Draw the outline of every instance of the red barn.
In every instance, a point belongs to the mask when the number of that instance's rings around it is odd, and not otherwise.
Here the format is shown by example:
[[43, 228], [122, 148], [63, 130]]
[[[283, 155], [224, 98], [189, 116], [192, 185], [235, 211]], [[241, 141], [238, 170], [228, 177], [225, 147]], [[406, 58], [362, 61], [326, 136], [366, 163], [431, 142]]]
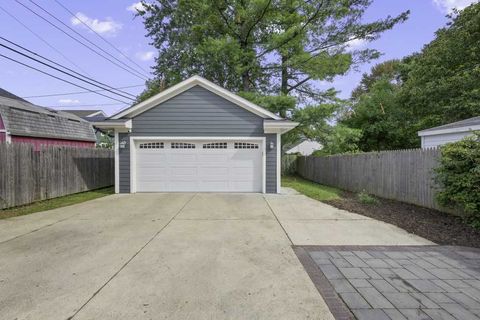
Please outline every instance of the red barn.
[[29, 143], [35, 146], [38, 151], [41, 145], [56, 145], [86, 148], [91, 148], [95, 147], [96, 138], [94, 130], [91, 124], [81, 118], [69, 113], [37, 106], [7, 91], [0, 88], [0, 142], [21, 143]]

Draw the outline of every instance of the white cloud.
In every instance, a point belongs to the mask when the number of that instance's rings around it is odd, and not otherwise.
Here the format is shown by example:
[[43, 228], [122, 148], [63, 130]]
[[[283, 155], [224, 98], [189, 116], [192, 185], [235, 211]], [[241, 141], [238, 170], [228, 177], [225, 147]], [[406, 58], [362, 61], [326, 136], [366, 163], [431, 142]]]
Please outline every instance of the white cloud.
[[454, 8], [461, 10], [473, 3], [479, 2], [477, 1], [479, 0], [433, 0], [434, 4], [444, 12], [447, 13], [451, 13]]
[[142, 2], [136, 2], [127, 7], [127, 11], [132, 11], [130, 12], [136, 13], [145, 9], [144, 4], [143, 6]]
[[149, 61], [153, 59], [155, 54], [155, 52], [153, 51], [147, 51], [143, 52], [137, 52], [136, 55], [137, 58], [142, 61]]
[[77, 99], [61, 99], [57, 101], [61, 104], [77, 104], [81, 102]]
[[349, 48], [353, 50], [362, 48], [362, 47], [366, 46], [367, 42], [365, 39], [355, 39], [351, 40], [346, 43]]
[[71, 17], [71, 24], [74, 26], [79, 26], [88, 29], [85, 24], [93, 30], [99, 34], [114, 35], [122, 28], [122, 24], [119, 23], [113, 20], [112, 18], [108, 17], [104, 20], [102, 20], [91, 18], [80, 12], [78, 12], [75, 17]]

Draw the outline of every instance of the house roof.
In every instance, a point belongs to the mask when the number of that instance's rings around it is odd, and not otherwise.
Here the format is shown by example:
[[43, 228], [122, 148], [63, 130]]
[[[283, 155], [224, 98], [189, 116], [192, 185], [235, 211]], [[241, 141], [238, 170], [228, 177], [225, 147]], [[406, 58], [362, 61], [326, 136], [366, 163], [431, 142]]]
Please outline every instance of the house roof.
[[88, 122], [72, 114], [57, 110], [41, 107], [33, 104], [3, 89], [0, 89], [0, 114], [7, 132], [13, 135], [38, 137], [60, 139], [80, 141], [95, 141], [96, 139], [92, 125]]
[[[73, 114], [83, 119], [100, 116], [106, 118], [106, 115], [103, 110], [102, 110], [96, 109], [98, 110], [60, 110], [71, 114]], [[88, 120], [90, 119], [85, 119]]]
[[193, 76], [169, 88], [146, 100], [121, 111], [115, 114], [111, 117], [112, 119], [129, 118], [133, 117], [148, 110], [173, 97], [197, 85], [202, 87], [220, 96], [245, 109], [266, 119], [283, 120], [282, 118], [267, 110], [233, 93], [199, 76]]
[[418, 133], [419, 136], [425, 136], [443, 134], [448, 133], [461, 132], [465, 132], [477, 130], [480, 130], [480, 116], [476, 116], [471, 118], [439, 126], [420, 131]]

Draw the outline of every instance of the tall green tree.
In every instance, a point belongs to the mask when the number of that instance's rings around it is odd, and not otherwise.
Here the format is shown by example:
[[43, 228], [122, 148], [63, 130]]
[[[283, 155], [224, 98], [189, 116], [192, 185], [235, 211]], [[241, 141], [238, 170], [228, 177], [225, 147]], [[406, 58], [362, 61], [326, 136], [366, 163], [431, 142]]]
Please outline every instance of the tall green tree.
[[460, 12], [455, 12], [449, 16], [450, 20], [447, 26], [437, 31], [435, 39], [423, 48], [421, 53], [412, 57], [408, 67], [407, 78], [402, 88], [401, 104], [410, 111], [414, 122], [410, 129], [410, 135], [414, 136], [416, 131], [480, 115], [480, 2], [471, 5]]
[[148, 88], [138, 99], [143, 99], [190, 76], [197, 74], [264, 106], [284, 117], [302, 122], [300, 127], [289, 134], [291, 140], [301, 137], [311, 137], [321, 141], [321, 135], [328, 134], [328, 120], [339, 106], [335, 90], [319, 90], [318, 81], [332, 80], [335, 76], [344, 74], [361, 63], [377, 58], [380, 52], [365, 48], [355, 48], [351, 45], [357, 41], [371, 41], [379, 37], [382, 32], [407, 19], [408, 12], [367, 23], [361, 19], [373, 0], [188, 0], [158, 0], [153, 3], [144, 5], [144, 9], [138, 14], [143, 18], [147, 34], [159, 52], [154, 69], [155, 78], [148, 83]]

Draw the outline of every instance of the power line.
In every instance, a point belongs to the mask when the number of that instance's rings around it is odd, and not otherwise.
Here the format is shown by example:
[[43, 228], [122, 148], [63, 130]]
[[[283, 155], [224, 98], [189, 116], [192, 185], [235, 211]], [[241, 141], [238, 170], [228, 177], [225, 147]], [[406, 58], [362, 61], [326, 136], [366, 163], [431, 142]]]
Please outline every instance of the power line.
[[[98, 81], [94, 79], [83, 75], [75, 71], [41, 55], [22, 46], [5, 38], [0, 36], [0, 39], [5, 41], [32, 54], [54, 64], [58, 66], [74, 73], [84, 78], [99, 84], [105, 87], [110, 88], [108, 89], [100, 87], [104, 90], [123, 97], [129, 99], [135, 98], [135, 96], [129, 93], [115, 88], [104, 83]], [[100, 86], [96, 85], [65, 72], [33, 58], [14, 49], [8, 46], [4, 45], [0, 43], [0, 46], [4, 47], [8, 49], [24, 56], [30, 59], [38, 62], [56, 70], [69, 75], [76, 78], [80, 80], [99, 87]], [[117, 93], [110, 90], [109, 89], [113, 89], [124, 94]]]
[[100, 88], [127, 99], [134, 100], [133, 98], [117, 93], [109, 89], [105, 89], [105, 87], [100, 86], [90, 81], [83, 79], [80, 77], [73, 75], [72, 73], [66, 72], [47, 63], [41, 61], [35, 58], [29, 56], [21, 52], [10, 47], [0, 43], [0, 46], [12, 51], [29, 59], [39, 63], [69, 76], [86, 83], [96, 87]]
[[15, 0], [16, 2], [31, 12], [35, 15], [43, 20], [55, 28], [83, 46], [100, 56], [107, 60], [118, 67], [139, 78], [143, 80], [148, 80], [144, 76], [136, 74], [120, 65], [106, 56], [100, 53], [79, 40], [68, 33], [56, 25], [27, 6], [17, 0]]
[[67, 61], [81, 71], [88, 75], [90, 75], [89, 74], [74, 62], [65, 55], [59, 50], [53, 46], [47, 41], [38, 34], [35, 32], [12, 14], [0, 5], [0, 10], [1, 10], [21, 25], [40, 40], [50, 48], [60, 55], [61, 56]]
[[[27, 0], [31, 3], [48, 15], [64, 26], [68, 29], [73, 32], [92, 45], [103, 52], [104, 53], [108, 55], [111, 55], [110, 53], [99, 46], [68, 25], [40, 5], [34, 1], [32, 0]], [[133, 68], [114, 56], [112, 54], [112, 58], [121, 64], [140, 75], [145, 76], [140, 72], [134, 68]], [[81, 20], [80, 21], [83, 23]], [[148, 79], [148, 74], [147, 77]]]
[[[47, 97], [62, 96], [73, 95], [90, 93], [94, 92], [98, 92], [107, 91], [105, 90], [94, 90], [90, 91], [81, 91], [65, 93], [58, 93], [42, 95], [32, 96], [21, 97], [25, 99], [32, 98], [42, 98]], [[141, 84], [143, 85], [134, 85], [130, 86], [118, 87], [115, 89], [125, 89], [129, 88], [142, 87], [146, 85]]]
[[26, 64], [7, 56], [0, 54], [0, 57], [2, 57], [16, 63], [44, 74], [56, 79], [70, 84], [85, 90], [89, 90], [93, 93], [95, 93], [104, 97], [120, 102], [124, 104], [129, 104], [129, 103], [107, 95], [97, 92], [92, 91], [88, 88], [74, 83], [68, 80], [64, 79], [61, 78], [39, 69]]
[[[92, 104], [74, 105], [67, 106], [63, 105], [51, 106], [48, 107], [55, 108], [67, 108], [84, 107], [92, 107], [109, 106], [118, 105], [122, 105], [124, 104], [116, 103], [108, 103], [104, 104]], [[73, 109], [72, 111], [74, 111]]]
[[129, 61], [144, 71], [144, 72], [149, 73], [148, 71], [131, 59], [123, 52], [114, 45], [109, 41], [103, 37], [86, 23], [70, 10], [59, 1], [58, 0], [54, 0], [55, 2], [79, 21], [106, 43], [111, 47], [121, 54], [123, 56]]

